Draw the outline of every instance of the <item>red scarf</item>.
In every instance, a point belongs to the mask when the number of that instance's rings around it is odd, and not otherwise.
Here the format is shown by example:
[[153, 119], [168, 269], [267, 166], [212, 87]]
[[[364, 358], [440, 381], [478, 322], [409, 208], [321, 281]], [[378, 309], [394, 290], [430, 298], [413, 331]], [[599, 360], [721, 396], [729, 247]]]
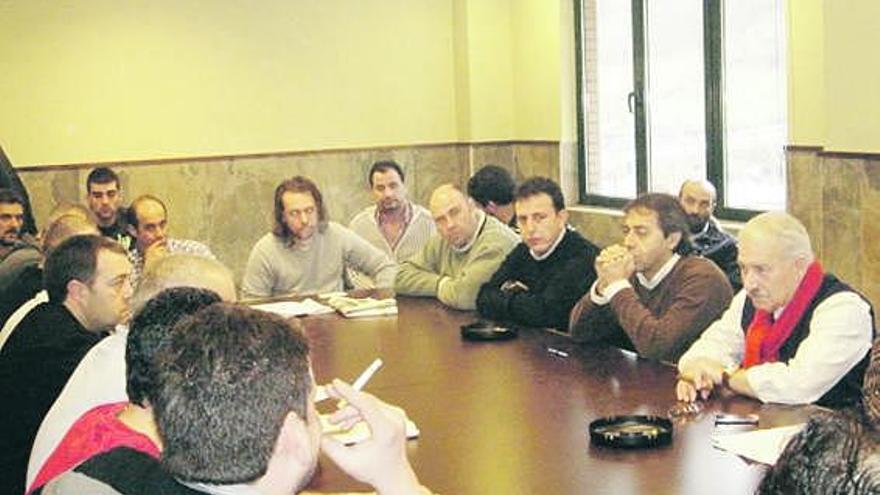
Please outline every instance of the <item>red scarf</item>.
[[755, 308], [755, 313], [746, 333], [745, 353], [742, 364], [743, 369], [766, 362], [774, 362], [778, 360], [778, 354], [780, 349], [790, 336], [821, 287], [824, 276], [824, 272], [819, 262], [815, 260], [808, 268], [792, 299], [786, 306], [778, 320], [773, 321], [772, 313]]

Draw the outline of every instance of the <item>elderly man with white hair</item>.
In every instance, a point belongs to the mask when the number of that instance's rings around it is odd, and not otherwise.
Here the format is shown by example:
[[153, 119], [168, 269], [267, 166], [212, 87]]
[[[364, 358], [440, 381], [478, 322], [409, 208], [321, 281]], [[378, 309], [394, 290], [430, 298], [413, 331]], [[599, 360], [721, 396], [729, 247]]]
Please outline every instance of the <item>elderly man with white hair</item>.
[[726, 386], [736, 393], [768, 402], [792, 404], [816, 403], [832, 407], [850, 405], [860, 400], [862, 383], [874, 334], [874, 324], [871, 306], [863, 297], [833, 275], [825, 272], [813, 253], [808, 234], [802, 224], [791, 215], [781, 212], [768, 212], [755, 217], [746, 224], [739, 237], [739, 260], [744, 288], [733, 300], [721, 318], [712, 324], [679, 360], [680, 379], [676, 391], [679, 400], [691, 402], [700, 397], [707, 398], [716, 386]]

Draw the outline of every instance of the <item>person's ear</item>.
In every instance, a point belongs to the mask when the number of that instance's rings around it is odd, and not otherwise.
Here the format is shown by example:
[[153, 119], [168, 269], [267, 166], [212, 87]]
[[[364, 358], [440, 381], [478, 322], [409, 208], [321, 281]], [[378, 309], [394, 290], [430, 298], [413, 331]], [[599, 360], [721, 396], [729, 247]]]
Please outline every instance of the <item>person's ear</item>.
[[278, 443], [275, 452], [289, 458], [298, 464], [306, 467], [310, 466], [315, 454], [316, 447], [313, 443], [308, 424], [295, 413], [292, 411], [285, 416], [279, 435]]
[[79, 302], [84, 301], [87, 297], [87, 293], [90, 289], [89, 285], [77, 279], [70, 279], [66, 285], [67, 293], [67, 298]]
[[674, 232], [666, 237], [665, 241], [667, 248], [673, 251], [675, 250], [682, 238], [682, 232]]
[[566, 209], [563, 209], [558, 212], [558, 214], [563, 222], [564, 223], [568, 223], [568, 217], [569, 217], [568, 213]]

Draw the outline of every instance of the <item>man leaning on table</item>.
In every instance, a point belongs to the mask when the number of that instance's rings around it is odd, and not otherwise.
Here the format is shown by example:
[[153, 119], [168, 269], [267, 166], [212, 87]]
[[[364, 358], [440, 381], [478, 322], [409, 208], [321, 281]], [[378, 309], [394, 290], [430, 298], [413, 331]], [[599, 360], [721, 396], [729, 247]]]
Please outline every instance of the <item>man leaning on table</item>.
[[490, 278], [517, 242], [516, 235], [498, 220], [479, 209], [456, 187], [449, 183], [438, 187], [432, 194], [430, 201], [430, 210], [438, 229], [421, 250], [411, 258], [400, 265], [395, 285], [398, 294], [436, 297], [443, 303], [453, 308], [470, 310], [475, 308], [477, 295], [481, 285]]
[[318, 187], [310, 178], [296, 176], [281, 182], [274, 192], [274, 223], [272, 231], [260, 238], [251, 250], [242, 284], [242, 292], [245, 297], [264, 297], [297, 293], [318, 293], [344, 290], [344, 270], [350, 269], [356, 270], [369, 276], [379, 288], [392, 287], [397, 267], [390, 257], [344, 226], [329, 220], [323, 197]]
[[477, 300], [477, 310], [485, 317], [535, 327], [545, 327], [567, 330], [569, 313], [572, 307], [587, 290], [596, 278], [594, 263], [598, 250], [593, 244], [567, 225], [568, 215], [560, 187], [552, 180], [542, 177], [532, 177], [518, 187], [515, 197], [516, 220], [522, 240], [507, 257], [489, 281], [481, 287]]
[[706, 398], [715, 387], [725, 385], [737, 393], [769, 402], [796, 404], [816, 402], [821, 405], [836, 407], [860, 401], [862, 383], [874, 334], [873, 313], [869, 302], [833, 275], [825, 272], [814, 256], [808, 234], [802, 224], [792, 216], [783, 212], [768, 212], [755, 217], [748, 222], [740, 234], [739, 260], [744, 288], [733, 300], [721, 318], [710, 326], [679, 361], [680, 380], [676, 386], [679, 400], [693, 401], [700, 397]]
[[643, 357], [674, 362], [712, 321], [716, 319], [731, 300], [732, 290], [725, 276], [715, 264], [704, 258], [690, 254], [689, 231], [684, 212], [676, 199], [668, 194], [646, 194], [630, 202], [624, 209], [624, 236], [622, 245], [613, 245], [603, 250], [596, 259], [597, 280], [590, 290], [572, 310], [570, 323], [573, 338], [580, 342], [601, 342], [636, 351]]

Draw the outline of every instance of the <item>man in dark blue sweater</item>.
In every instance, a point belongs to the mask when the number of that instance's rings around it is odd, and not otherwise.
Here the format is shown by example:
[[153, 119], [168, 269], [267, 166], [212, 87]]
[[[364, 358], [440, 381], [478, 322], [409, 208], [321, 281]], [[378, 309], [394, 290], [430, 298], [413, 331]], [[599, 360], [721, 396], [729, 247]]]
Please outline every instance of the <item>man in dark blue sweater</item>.
[[477, 300], [477, 309], [482, 316], [525, 326], [567, 329], [570, 310], [596, 279], [594, 261], [599, 249], [567, 225], [568, 215], [565, 209], [564, 198], [558, 185], [548, 178], [536, 177], [523, 182], [517, 190], [515, 197], [516, 217], [522, 240], [507, 257], [492, 278], [481, 287]]

